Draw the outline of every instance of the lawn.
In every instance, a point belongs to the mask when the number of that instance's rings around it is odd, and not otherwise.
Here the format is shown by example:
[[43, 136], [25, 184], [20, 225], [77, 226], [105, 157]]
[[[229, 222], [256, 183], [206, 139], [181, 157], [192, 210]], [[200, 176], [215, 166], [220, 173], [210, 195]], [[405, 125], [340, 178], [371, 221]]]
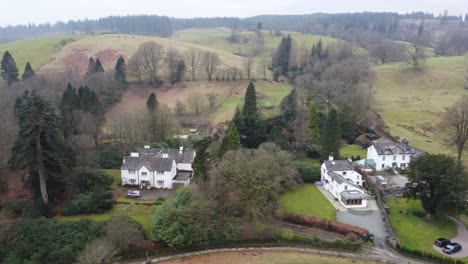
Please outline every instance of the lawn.
[[360, 159], [365, 159], [367, 155], [367, 151], [360, 146], [358, 145], [346, 145], [340, 149], [340, 156], [344, 158], [354, 157], [359, 156], [362, 158]]
[[456, 236], [456, 227], [454, 223], [448, 219], [434, 220], [430, 221], [424, 217], [418, 217], [412, 214], [417, 211], [424, 211], [419, 201], [413, 200], [407, 201], [407, 198], [390, 198], [387, 203], [391, 209], [389, 216], [391, 224], [396, 233], [401, 244], [402, 245], [409, 248], [422, 250], [433, 253], [437, 252], [431, 248], [436, 238], [442, 237], [450, 239]]
[[450, 106], [468, 92], [463, 87], [464, 56], [457, 57], [439, 57], [427, 59], [423, 71], [415, 71], [403, 63], [396, 63], [375, 67], [376, 81], [373, 92], [375, 100], [374, 108], [383, 118], [387, 127], [393, 135], [409, 139], [411, 145], [433, 153], [455, 154], [454, 150], [444, 145], [443, 139], [437, 126], [445, 109]]
[[53, 58], [55, 54], [63, 48], [65, 44], [88, 37], [88, 35], [62, 35], [60, 36], [56, 36], [32, 39], [13, 42], [0, 45], [0, 55], [3, 56], [4, 51], [8, 51], [11, 53], [15, 60], [20, 73], [22, 73], [27, 62], [30, 62], [34, 70], [37, 70]]
[[121, 171], [118, 169], [105, 169], [101, 171], [111, 175], [112, 175], [113, 179], [113, 181], [111, 187], [113, 189], [115, 189], [121, 182]]
[[280, 197], [280, 209], [284, 211], [319, 217], [332, 220], [335, 220], [336, 210], [317, 188], [314, 184], [305, 184], [292, 191], [288, 192], [284, 194]]
[[146, 205], [138, 205], [133, 203], [129, 204], [118, 204], [120, 203], [114, 205], [112, 209], [102, 214], [79, 215], [75, 216], [58, 216], [55, 218], [59, 221], [78, 221], [82, 219], [88, 219], [96, 221], [105, 221], [115, 216], [123, 216], [127, 215], [142, 225], [143, 228], [148, 236], [151, 234], [150, 226], [151, 224], [151, 214], [154, 206]]

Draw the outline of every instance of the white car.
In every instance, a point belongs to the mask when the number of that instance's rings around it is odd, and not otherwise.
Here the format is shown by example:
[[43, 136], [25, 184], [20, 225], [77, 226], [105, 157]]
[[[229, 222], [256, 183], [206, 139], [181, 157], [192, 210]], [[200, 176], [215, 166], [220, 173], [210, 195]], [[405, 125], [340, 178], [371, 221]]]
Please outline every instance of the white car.
[[140, 191], [138, 191], [130, 190], [129, 192], [128, 190], [127, 197], [133, 198], [137, 198], [141, 197]]

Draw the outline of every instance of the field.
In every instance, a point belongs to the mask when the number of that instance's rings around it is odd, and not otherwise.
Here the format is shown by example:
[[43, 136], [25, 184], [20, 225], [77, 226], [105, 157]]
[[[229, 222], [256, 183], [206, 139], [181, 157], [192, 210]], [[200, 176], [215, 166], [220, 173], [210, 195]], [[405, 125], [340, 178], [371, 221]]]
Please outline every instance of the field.
[[295, 190], [288, 192], [284, 194], [280, 197], [280, 209], [284, 211], [320, 217], [323, 218], [333, 220], [335, 219], [336, 211], [334, 207], [330, 203], [317, 188], [314, 184], [304, 184]]
[[[132, 113], [138, 113], [146, 109], [146, 101], [150, 92], [155, 92], [160, 103], [165, 104], [172, 108], [175, 106], [177, 101], [181, 101], [186, 107], [186, 111], [191, 114], [193, 119], [203, 119], [214, 123], [223, 122], [232, 118], [237, 106], [242, 107], [244, 94], [248, 85], [247, 81], [227, 82], [219, 82], [198, 81], [194, 82], [187, 82], [180, 86], [176, 86], [168, 89], [153, 89], [137, 87], [133, 89], [131, 88], [125, 91], [120, 102], [111, 108], [107, 115], [108, 119], [113, 120]], [[281, 101], [291, 90], [291, 86], [283, 83], [275, 83], [263, 81], [257, 81], [255, 85], [258, 96], [258, 104], [263, 116], [268, 117], [279, 115], [279, 105]], [[194, 115], [189, 102], [191, 97], [197, 97], [200, 102], [201, 111], [198, 117]], [[209, 108], [207, 95], [212, 93], [217, 96], [216, 107]]]
[[367, 151], [361, 147], [357, 145], [346, 145], [340, 149], [340, 156], [344, 158], [355, 157], [360, 156], [363, 160], [367, 155]]
[[88, 37], [88, 35], [63, 35], [61, 36], [56, 36], [25, 40], [0, 45], [0, 55], [3, 56], [4, 51], [10, 51], [16, 62], [21, 75], [27, 62], [30, 62], [35, 71], [51, 60], [63, 47], [69, 43]]
[[166, 264], [180, 264], [184, 263], [199, 264], [215, 264], [219, 263], [228, 264], [274, 264], [306, 264], [310, 263], [319, 264], [363, 264], [378, 263], [376, 262], [354, 259], [328, 256], [312, 254], [292, 252], [270, 252], [256, 251], [250, 252], [232, 252], [218, 253], [184, 258], [176, 260], [160, 262]]
[[163, 38], [132, 35], [114, 34], [106, 34], [104, 35], [97, 35], [79, 40], [69, 44], [59, 51], [50, 62], [45, 65], [41, 70], [45, 73], [61, 73], [70, 72], [82, 76], [86, 71], [88, 64], [88, 59], [92, 56], [100, 59], [105, 69], [112, 69], [118, 57], [130, 58], [141, 44], [148, 41], [154, 41], [162, 45], [165, 49], [174, 48], [181, 52], [191, 48], [197, 48], [204, 51], [213, 51], [217, 53], [221, 59], [222, 63], [225, 67], [240, 66], [242, 62], [242, 58], [233, 54], [217, 50], [211, 48]]
[[375, 110], [382, 115], [386, 125], [393, 135], [408, 139], [412, 145], [432, 153], [444, 153], [453, 154], [454, 150], [443, 145], [444, 141], [437, 126], [445, 109], [453, 104], [462, 96], [468, 94], [463, 85], [464, 56], [458, 57], [440, 57], [428, 59], [423, 71], [415, 71], [402, 63], [397, 63], [381, 66], [375, 68], [377, 79], [374, 90]]
[[424, 217], [416, 217], [413, 213], [417, 211], [423, 212], [424, 211], [419, 201], [411, 200], [407, 202], [406, 198], [393, 198], [388, 200], [388, 204], [391, 209], [391, 213], [389, 215], [391, 224], [397, 234], [398, 238], [403, 246], [413, 249], [417, 249], [435, 253], [432, 247], [435, 240], [440, 237], [451, 238], [456, 237], [456, 227], [454, 223], [448, 219], [440, 220], [432, 220], [430, 221]]

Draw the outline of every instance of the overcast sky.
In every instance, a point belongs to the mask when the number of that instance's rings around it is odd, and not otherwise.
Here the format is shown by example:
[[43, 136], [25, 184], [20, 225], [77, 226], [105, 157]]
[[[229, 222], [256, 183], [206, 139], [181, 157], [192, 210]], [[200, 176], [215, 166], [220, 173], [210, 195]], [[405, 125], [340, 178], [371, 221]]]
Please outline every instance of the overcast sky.
[[29, 22], [37, 23], [63, 21], [90, 18], [97, 18], [112, 15], [143, 14], [153, 14], [187, 18], [196, 17], [230, 16], [245, 17], [263, 14], [303, 14], [319, 12], [336, 13], [340, 12], [389, 11], [403, 13], [415, 11], [422, 11], [438, 14], [447, 9], [449, 13], [458, 15], [468, 12], [468, 0], [322, 0], [318, 1], [314, 0], [0, 0], [0, 26], [15, 24], [25, 24]]

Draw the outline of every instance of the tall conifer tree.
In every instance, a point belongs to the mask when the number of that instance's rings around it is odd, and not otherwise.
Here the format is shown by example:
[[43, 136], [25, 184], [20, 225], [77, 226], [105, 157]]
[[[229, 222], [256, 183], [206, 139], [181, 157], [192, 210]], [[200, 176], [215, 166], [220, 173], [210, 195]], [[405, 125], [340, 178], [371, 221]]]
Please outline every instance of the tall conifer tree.
[[117, 61], [115, 67], [115, 79], [125, 86], [127, 83], [126, 70], [127, 72], [125, 59], [121, 56], [120, 56]]
[[90, 57], [88, 64], [88, 66], [87, 70], [86, 75], [89, 76], [95, 73], [95, 62], [93, 58], [94, 57]]
[[94, 74], [95, 73], [103, 73], [104, 71], [104, 69], [99, 58], [97, 58], [95, 62]]
[[324, 132], [322, 136], [323, 140], [323, 146], [322, 157], [327, 157], [330, 155], [337, 157], [339, 157], [340, 137], [341, 134], [339, 121], [338, 114], [335, 108], [332, 108], [329, 112], [324, 128]]
[[28, 79], [34, 76], [35, 75], [35, 71], [32, 68], [32, 67], [28, 61], [25, 67], [24, 72], [22, 76], [23, 81]]
[[6, 81], [8, 86], [11, 86], [13, 83], [18, 81], [18, 69], [15, 61], [11, 54], [7, 51], [6, 51], [3, 56], [0, 66], [1, 70], [1, 74], [2, 78]]

